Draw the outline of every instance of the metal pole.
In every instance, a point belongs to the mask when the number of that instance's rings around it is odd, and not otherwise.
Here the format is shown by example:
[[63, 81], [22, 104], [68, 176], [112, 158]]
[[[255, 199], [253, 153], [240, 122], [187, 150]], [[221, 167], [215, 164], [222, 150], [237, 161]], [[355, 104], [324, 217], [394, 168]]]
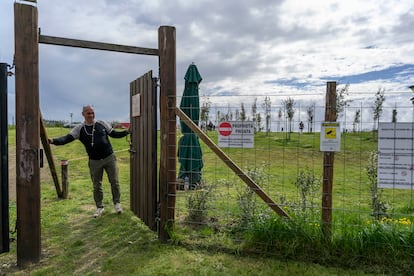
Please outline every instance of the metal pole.
[[0, 202], [1, 218], [1, 222], [0, 253], [9, 251], [9, 192], [8, 185], [9, 187], [8, 174], [8, 119], [7, 112], [8, 114], [7, 103], [7, 78], [8, 74], [7, 69], [7, 63], [0, 63], [0, 135], [1, 147], [0, 145], [1, 158], [0, 162], [1, 166], [1, 176], [0, 180], [1, 196]]

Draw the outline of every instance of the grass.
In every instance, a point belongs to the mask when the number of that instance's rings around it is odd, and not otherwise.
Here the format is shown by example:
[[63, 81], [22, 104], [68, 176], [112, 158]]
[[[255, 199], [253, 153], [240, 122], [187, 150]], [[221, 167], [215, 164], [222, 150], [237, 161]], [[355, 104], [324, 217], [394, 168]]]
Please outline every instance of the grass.
[[[16, 242], [11, 242], [11, 251], [0, 255], [0, 274], [34, 275], [267, 275], [357, 275], [391, 273], [400, 274], [413, 270], [412, 264], [412, 224], [404, 225], [399, 223], [363, 224], [370, 219], [370, 199], [364, 167], [364, 163], [370, 151], [377, 147], [370, 134], [349, 134], [341, 147], [342, 151], [335, 156], [334, 241], [327, 246], [320, 233], [320, 213], [316, 210], [304, 219], [292, 209], [298, 201], [298, 194], [294, 184], [299, 168], [307, 167], [321, 174], [322, 154], [318, 151], [319, 139], [317, 134], [292, 135], [291, 141], [284, 140], [284, 133], [257, 133], [254, 150], [224, 149], [245, 170], [260, 169], [261, 184], [266, 192], [296, 218], [293, 223], [287, 223], [273, 216], [256, 197], [243, 196], [246, 187], [203, 143], [204, 177], [207, 185], [213, 189], [207, 203], [208, 219], [203, 223], [191, 223], [187, 218], [189, 212], [187, 204], [192, 192], [178, 192], [177, 197], [177, 226], [169, 243], [162, 243], [129, 209], [129, 163], [128, 142], [124, 139], [112, 139], [119, 162], [122, 199], [124, 214], [115, 215], [110, 199], [109, 182], [104, 182], [104, 201], [106, 208], [104, 215], [98, 219], [91, 218], [94, 208], [91, 185], [83, 146], [77, 141], [62, 147], [52, 147], [56, 161], [69, 158], [69, 199], [59, 200], [47, 170], [43, 171], [41, 201], [42, 253], [41, 262], [23, 268], [16, 266]], [[384, 190], [384, 198], [389, 199], [397, 219], [412, 216], [413, 204], [409, 191]], [[10, 202], [11, 229], [15, 226], [16, 202]], [[68, 129], [50, 128], [48, 133], [52, 138], [66, 133]], [[245, 209], [239, 207], [242, 199], [251, 200]], [[14, 131], [10, 131], [9, 137], [10, 149], [14, 141]], [[239, 217], [253, 218], [253, 220], [240, 224]], [[214, 133], [209, 133], [213, 140], [217, 138]]]

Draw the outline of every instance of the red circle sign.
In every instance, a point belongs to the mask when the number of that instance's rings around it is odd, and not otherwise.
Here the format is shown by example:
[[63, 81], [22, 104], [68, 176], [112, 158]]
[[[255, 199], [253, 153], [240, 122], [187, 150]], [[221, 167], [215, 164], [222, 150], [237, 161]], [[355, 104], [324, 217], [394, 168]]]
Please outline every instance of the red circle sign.
[[228, 122], [221, 122], [219, 125], [219, 126], [218, 130], [220, 135], [224, 136], [228, 136], [231, 135], [232, 131], [232, 125]]

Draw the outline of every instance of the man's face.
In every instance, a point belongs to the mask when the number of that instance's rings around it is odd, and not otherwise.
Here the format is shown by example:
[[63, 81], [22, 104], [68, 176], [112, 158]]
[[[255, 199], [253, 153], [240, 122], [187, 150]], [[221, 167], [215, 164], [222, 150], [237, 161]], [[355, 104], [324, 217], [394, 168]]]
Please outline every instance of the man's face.
[[84, 118], [86, 123], [91, 124], [95, 121], [94, 120], [95, 116], [93, 107], [89, 106], [87, 106], [83, 108], [83, 110], [82, 114]]

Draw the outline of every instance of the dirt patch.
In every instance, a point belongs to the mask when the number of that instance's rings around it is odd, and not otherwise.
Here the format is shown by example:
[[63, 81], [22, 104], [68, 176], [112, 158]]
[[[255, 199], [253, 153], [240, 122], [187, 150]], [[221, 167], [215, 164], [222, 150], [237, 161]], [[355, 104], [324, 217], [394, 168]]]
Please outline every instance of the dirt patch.
[[9, 163], [8, 161], [9, 168], [8, 173], [9, 171], [9, 200], [16, 200], [16, 153], [15, 148], [9, 148]]
[[[8, 161], [9, 168], [8, 173], [9, 171], [9, 200], [11, 201], [15, 201], [16, 199], [16, 151], [15, 147], [9, 147], [9, 163]], [[50, 181], [51, 181], [52, 177], [49, 169], [47, 161], [45, 156], [44, 163], [44, 167], [40, 169], [40, 178], [41, 182]]]

